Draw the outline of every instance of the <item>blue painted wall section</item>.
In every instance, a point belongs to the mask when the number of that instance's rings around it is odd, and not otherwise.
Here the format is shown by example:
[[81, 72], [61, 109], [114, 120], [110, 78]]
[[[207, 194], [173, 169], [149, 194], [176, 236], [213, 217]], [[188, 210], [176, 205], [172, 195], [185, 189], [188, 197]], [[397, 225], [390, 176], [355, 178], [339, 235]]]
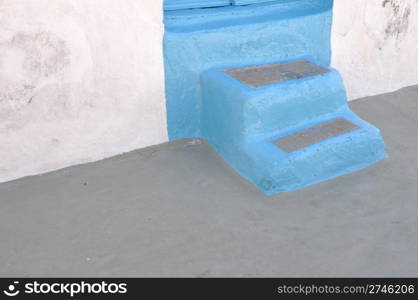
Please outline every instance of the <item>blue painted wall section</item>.
[[206, 8], [211, 7], [226, 6], [231, 4], [230, 0], [165, 0], [164, 3], [164, 10], [168, 11], [171, 10], [175, 10], [197, 8]]
[[332, 1], [326, 0], [301, 0], [299, 1], [279, 1], [255, 5], [243, 6], [234, 6], [205, 9], [190, 9], [165, 12], [165, 31], [164, 43], [168, 124], [169, 136], [171, 140], [192, 137], [202, 137], [201, 132], [202, 97], [199, 78], [202, 72], [214, 67], [227, 67], [233, 65], [245, 65], [287, 60], [297, 56], [310, 56], [314, 62], [326, 66], [330, 63], [330, 34], [332, 18], [331, 13]]
[[[230, 6], [206, 9], [190, 9], [165, 11], [166, 31], [164, 41], [168, 122], [169, 135], [171, 140], [189, 137], [204, 137], [233, 168], [267, 194], [289, 191], [360, 169], [370, 165], [386, 157], [383, 140], [378, 129], [360, 119], [349, 109], [343, 84], [338, 72], [332, 69], [325, 74], [271, 84], [253, 89], [223, 72], [227, 68], [231, 68], [306, 59], [320, 66], [328, 68], [330, 63], [330, 37], [332, 14], [332, 0], [283, 0], [243, 6]], [[338, 118], [343, 118], [357, 125], [358, 129], [314, 144], [290, 153], [284, 151], [274, 144], [277, 139], [321, 123]]]

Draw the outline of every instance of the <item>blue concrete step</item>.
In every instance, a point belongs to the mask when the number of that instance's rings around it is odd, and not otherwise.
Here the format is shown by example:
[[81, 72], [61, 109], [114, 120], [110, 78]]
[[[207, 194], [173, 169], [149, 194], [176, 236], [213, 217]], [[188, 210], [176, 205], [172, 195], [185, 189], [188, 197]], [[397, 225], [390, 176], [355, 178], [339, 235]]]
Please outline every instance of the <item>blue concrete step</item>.
[[291, 21], [296, 18], [303, 18], [307, 16], [320, 14], [330, 10], [333, 4], [333, 0], [258, 0], [257, 3], [249, 3], [250, 0], [231, 1], [236, 3], [230, 4], [228, 0], [166, 0], [164, 3], [164, 22], [167, 30], [172, 31], [186, 31], [193, 30], [218, 28], [227, 26], [261, 22], [265, 23], [272, 20], [286, 20]]
[[203, 101], [202, 127], [203, 135], [214, 148], [244, 177], [252, 182], [267, 194], [272, 194], [296, 189], [369, 166], [385, 157], [384, 144], [378, 129], [357, 117], [348, 107], [343, 84], [337, 71], [315, 65], [305, 59], [288, 62], [253, 66], [218, 68], [204, 72], [201, 77]]
[[165, 0], [164, 3], [164, 11], [181, 10], [186, 9], [201, 8], [205, 8], [218, 7], [227, 6], [231, 4], [230, 0]]
[[[280, 72], [281, 65], [288, 66], [292, 64], [298, 64], [302, 71], [313, 65], [304, 60], [299, 60], [293, 63], [261, 65], [249, 67], [227, 69], [223, 68], [212, 69], [204, 73], [201, 79], [202, 93], [206, 99], [214, 99], [210, 103], [203, 101], [204, 116], [211, 118], [209, 113], [211, 109], [216, 109], [220, 106], [224, 106], [223, 111], [228, 113], [229, 118], [240, 119], [236, 122], [235, 135], [245, 135], [262, 134], [287, 128], [308, 122], [335, 112], [346, 107], [345, 92], [342, 81], [337, 71], [326, 68], [319, 68], [316, 73], [301, 73], [302, 78], [295, 80], [291, 77], [293, 72]], [[236, 72], [241, 69], [247, 72], [247, 76], [241, 72], [241, 78], [262, 78], [256, 88], [247, 82], [240, 81]], [[280, 79], [272, 83], [268, 76]], [[266, 66], [273, 67], [268, 70], [262, 69]], [[211, 129], [204, 125], [203, 130]], [[233, 77], [234, 72], [238, 77]], [[215, 105], [214, 101], [220, 102]]]

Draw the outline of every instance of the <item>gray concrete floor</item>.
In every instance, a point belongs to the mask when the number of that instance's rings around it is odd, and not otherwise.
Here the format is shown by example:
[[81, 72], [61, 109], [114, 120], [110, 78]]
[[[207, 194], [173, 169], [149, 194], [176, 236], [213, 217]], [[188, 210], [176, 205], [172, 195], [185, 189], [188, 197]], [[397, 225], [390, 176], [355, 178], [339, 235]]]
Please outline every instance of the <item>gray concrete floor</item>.
[[386, 140], [389, 159], [367, 169], [301, 190], [270, 197], [265, 196], [231, 170], [206, 143], [195, 141], [184, 141], [152, 147], [100, 162], [70, 168], [40, 176], [31, 177], [0, 185], [0, 276], [9, 276], [269, 276], [418, 276], [418, 85], [397, 92], [364, 99], [351, 103], [352, 108], [365, 119], [380, 127]]

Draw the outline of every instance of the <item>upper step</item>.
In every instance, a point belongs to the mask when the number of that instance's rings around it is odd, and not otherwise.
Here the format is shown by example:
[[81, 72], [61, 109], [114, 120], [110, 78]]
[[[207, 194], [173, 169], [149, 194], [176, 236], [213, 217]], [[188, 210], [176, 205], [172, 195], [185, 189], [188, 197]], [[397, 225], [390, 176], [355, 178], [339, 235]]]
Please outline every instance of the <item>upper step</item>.
[[[234, 136], [267, 135], [278, 130], [284, 130], [290, 127], [296, 126], [319, 119], [347, 108], [345, 92], [341, 78], [336, 70], [321, 67], [306, 60], [297, 60], [297, 61], [245, 67], [213, 69], [202, 74], [201, 83], [203, 96], [204, 122], [217, 119], [220, 114], [226, 114], [230, 120], [236, 120]], [[226, 123], [223, 128], [234, 126]]]

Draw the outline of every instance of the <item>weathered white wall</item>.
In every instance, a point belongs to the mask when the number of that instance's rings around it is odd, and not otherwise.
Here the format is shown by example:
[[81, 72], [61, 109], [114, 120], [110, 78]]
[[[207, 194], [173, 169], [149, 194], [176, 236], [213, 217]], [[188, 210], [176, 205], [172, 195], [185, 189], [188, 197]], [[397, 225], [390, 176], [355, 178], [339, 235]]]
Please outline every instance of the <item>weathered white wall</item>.
[[96, 160], [138, 148], [167, 141], [162, 52], [162, 42], [163, 30], [161, 1], [148, 0], [0, 0], [0, 182], [32, 174], [37, 174], [75, 164]]
[[350, 99], [390, 92], [406, 86], [418, 84], [418, 0], [334, 0], [334, 20], [332, 42], [333, 55], [332, 64], [342, 73], [348, 93]]
[[[32, 174], [37, 174], [75, 164], [97, 160], [142, 147], [167, 141], [162, 51], [163, 26], [162, 21], [162, 0], [0, 0], [0, 182]], [[387, 92], [409, 85], [418, 84], [418, 0], [335, 0], [333, 36], [333, 66], [339, 69], [343, 75], [350, 99]]]

